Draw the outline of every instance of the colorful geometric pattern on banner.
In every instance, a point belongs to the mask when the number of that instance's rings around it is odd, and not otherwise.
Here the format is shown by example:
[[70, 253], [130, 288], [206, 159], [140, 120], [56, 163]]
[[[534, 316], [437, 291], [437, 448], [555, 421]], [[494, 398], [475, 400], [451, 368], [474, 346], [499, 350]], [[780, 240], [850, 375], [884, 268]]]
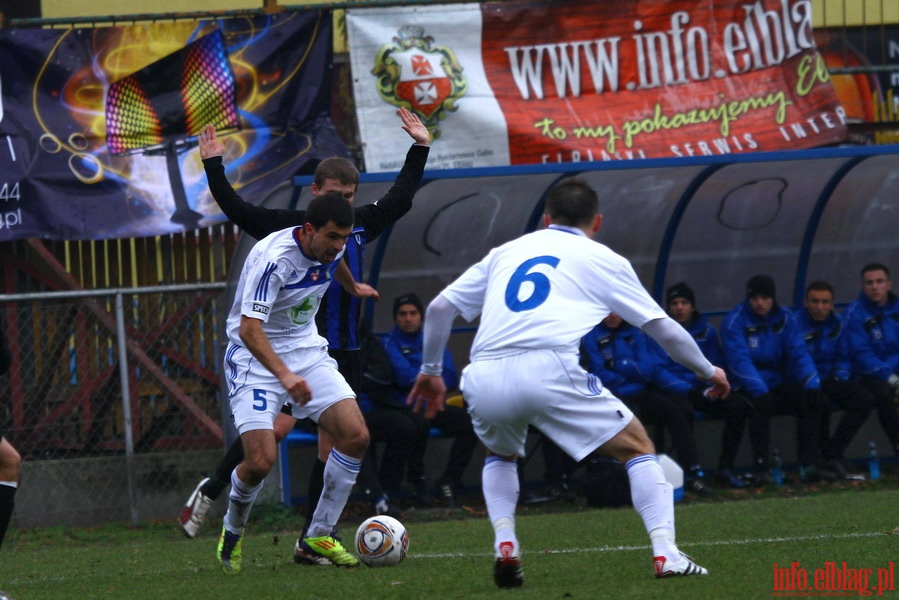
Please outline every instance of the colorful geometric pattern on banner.
[[159, 235], [203, 227], [225, 219], [208, 190], [196, 146], [196, 135], [207, 122], [229, 135], [228, 176], [246, 199], [259, 200], [310, 163], [332, 155], [349, 155], [328, 117], [333, 44], [331, 14], [327, 11], [304, 11], [257, 17], [75, 29], [0, 29], [0, 186], [0, 241], [34, 236], [49, 239], [105, 239]]
[[107, 144], [110, 155], [125, 154], [163, 145], [167, 139], [198, 135], [206, 123], [213, 124], [219, 130], [236, 129], [239, 125], [237, 110], [235, 77], [229, 62], [221, 30], [216, 30], [175, 52], [110, 85], [107, 93], [106, 110]]

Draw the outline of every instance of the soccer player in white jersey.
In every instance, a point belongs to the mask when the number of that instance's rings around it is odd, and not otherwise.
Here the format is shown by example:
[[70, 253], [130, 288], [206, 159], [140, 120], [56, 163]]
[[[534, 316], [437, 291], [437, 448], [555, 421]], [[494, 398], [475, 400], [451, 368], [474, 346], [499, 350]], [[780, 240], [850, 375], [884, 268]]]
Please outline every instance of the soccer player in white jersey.
[[341, 258], [354, 221], [353, 210], [338, 191], [314, 197], [305, 213], [305, 225], [275, 232], [256, 244], [246, 259], [227, 321], [228, 346], [225, 361], [232, 418], [240, 434], [246, 458], [231, 473], [231, 492], [216, 555], [225, 573], [239, 573], [242, 562], [242, 536], [252, 506], [276, 457], [276, 442], [272, 423], [286, 401], [296, 418], [310, 418], [333, 437], [334, 446], [325, 465], [325, 487], [303, 543], [304, 551], [326, 558], [338, 566], [353, 567], [360, 563], [333, 535], [337, 521], [349, 497], [370, 438], [353, 393], [328, 353], [327, 341], [317, 333], [314, 318], [322, 297], [334, 277], [353, 295], [378, 296], [369, 285], [355, 283]]
[[655, 576], [704, 575], [708, 572], [679, 550], [675, 542], [673, 494], [657, 460], [653, 445], [639, 420], [592, 375], [579, 368], [579, 340], [612, 311], [650, 335], [675, 359], [711, 383], [714, 397], [725, 397], [731, 391], [724, 372], [706, 360], [690, 335], [664, 312], [642, 286], [628, 261], [590, 238], [601, 227], [597, 194], [585, 181], [574, 177], [557, 184], [547, 195], [544, 218], [547, 229], [528, 234], [492, 250], [483, 260], [468, 269], [429, 304], [425, 317], [423, 366], [407, 402], [428, 416], [443, 408], [445, 390], [440, 375], [443, 350], [457, 314], [470, 321], [480, 314], [480, 322], [461, 383], [476, 432], [488, 450], [482, 474], [482, 486], [495, 537], [494, 581], [500, 587], [522, 586], [521, 552], [514, 521], [519, 488], [516, 459], [524, 453], [528, 424], [534, 425], [578, 462], [596, 450], [626, 464], [634, 506], [644, 523], [652, 543]]

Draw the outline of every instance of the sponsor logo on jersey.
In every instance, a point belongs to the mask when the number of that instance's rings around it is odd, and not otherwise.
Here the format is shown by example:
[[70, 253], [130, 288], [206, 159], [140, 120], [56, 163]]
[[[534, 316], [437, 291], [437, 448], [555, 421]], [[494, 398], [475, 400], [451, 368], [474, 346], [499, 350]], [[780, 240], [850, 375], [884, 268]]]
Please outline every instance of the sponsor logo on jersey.
[[254, 303], [252, 307], [252, 311], [262, 314], [268, 314], [270, 310], [270, 307], [258, 303]]
[[321, 298], [317, 296], [311, 296], [303, 299], [302, 303], [289, 309], [290, 320], [295, 324], [299, 326], [304, 326], [310, 322], [318, 307]]

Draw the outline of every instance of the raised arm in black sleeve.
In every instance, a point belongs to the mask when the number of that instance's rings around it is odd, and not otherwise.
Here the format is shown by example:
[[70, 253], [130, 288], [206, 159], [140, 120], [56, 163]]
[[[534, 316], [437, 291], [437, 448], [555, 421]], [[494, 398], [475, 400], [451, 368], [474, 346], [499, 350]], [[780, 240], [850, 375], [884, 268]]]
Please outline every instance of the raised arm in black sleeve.
[[244, 200], [235, 191], [226, 177], [224, 167], [220, 155], [202, 160], [207, 177], [209, 187], [214, 199], [228, 218], [242, 230], [256, 239], [261, 239], [273, 232], [284, 228], [304, 225], [305, 211], [282, 209], [271, 209], [255, 205]]
[[430, 147], [416, 144], [409, 149], [403, 166], [393, 184], [386, 194], [376, 202], [356, 208], [355, 212], [356, 226], [364, 227], [367, 240], [372, 241], [388, 227], [397, 221], [411, 209], [414, 195], [421, 181], [429, 154]]

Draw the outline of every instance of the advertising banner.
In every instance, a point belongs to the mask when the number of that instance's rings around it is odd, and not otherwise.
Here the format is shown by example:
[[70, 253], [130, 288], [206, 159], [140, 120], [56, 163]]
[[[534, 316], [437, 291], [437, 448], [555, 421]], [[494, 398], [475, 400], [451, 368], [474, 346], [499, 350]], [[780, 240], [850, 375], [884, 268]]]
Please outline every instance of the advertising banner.
[[125, 27], [0, 30], [0, 240], [36, 237], [68, 240], [122, 238], [172, 233], [205, 226], [225, 220], [209, 192], [196, 146], [196, 135], [209, 122], [229, 138], [225, 162], [229, 178], [247, 200], [259, 199], [303, 169], [310, 161], [347, 152], [329, 119], [332, 48], [331, 16], [329, 12], [309, 11], [268, 17], [142, 24]]
[[394, 170], [402, 134], [390, 123], [396, 106], [407, 106], [426, 120], [436, 139], [431, 155], [430, 168], [452, 168], [690, 156], [806, 148], [834, 144], [846, 140], [846, 119], [814, 41], [809, 0], [767, 0], [583, 2], [564, 0], [555, 2], [515, 2], [349, 10], [347, 20], [358, 117], [368, 171]]

